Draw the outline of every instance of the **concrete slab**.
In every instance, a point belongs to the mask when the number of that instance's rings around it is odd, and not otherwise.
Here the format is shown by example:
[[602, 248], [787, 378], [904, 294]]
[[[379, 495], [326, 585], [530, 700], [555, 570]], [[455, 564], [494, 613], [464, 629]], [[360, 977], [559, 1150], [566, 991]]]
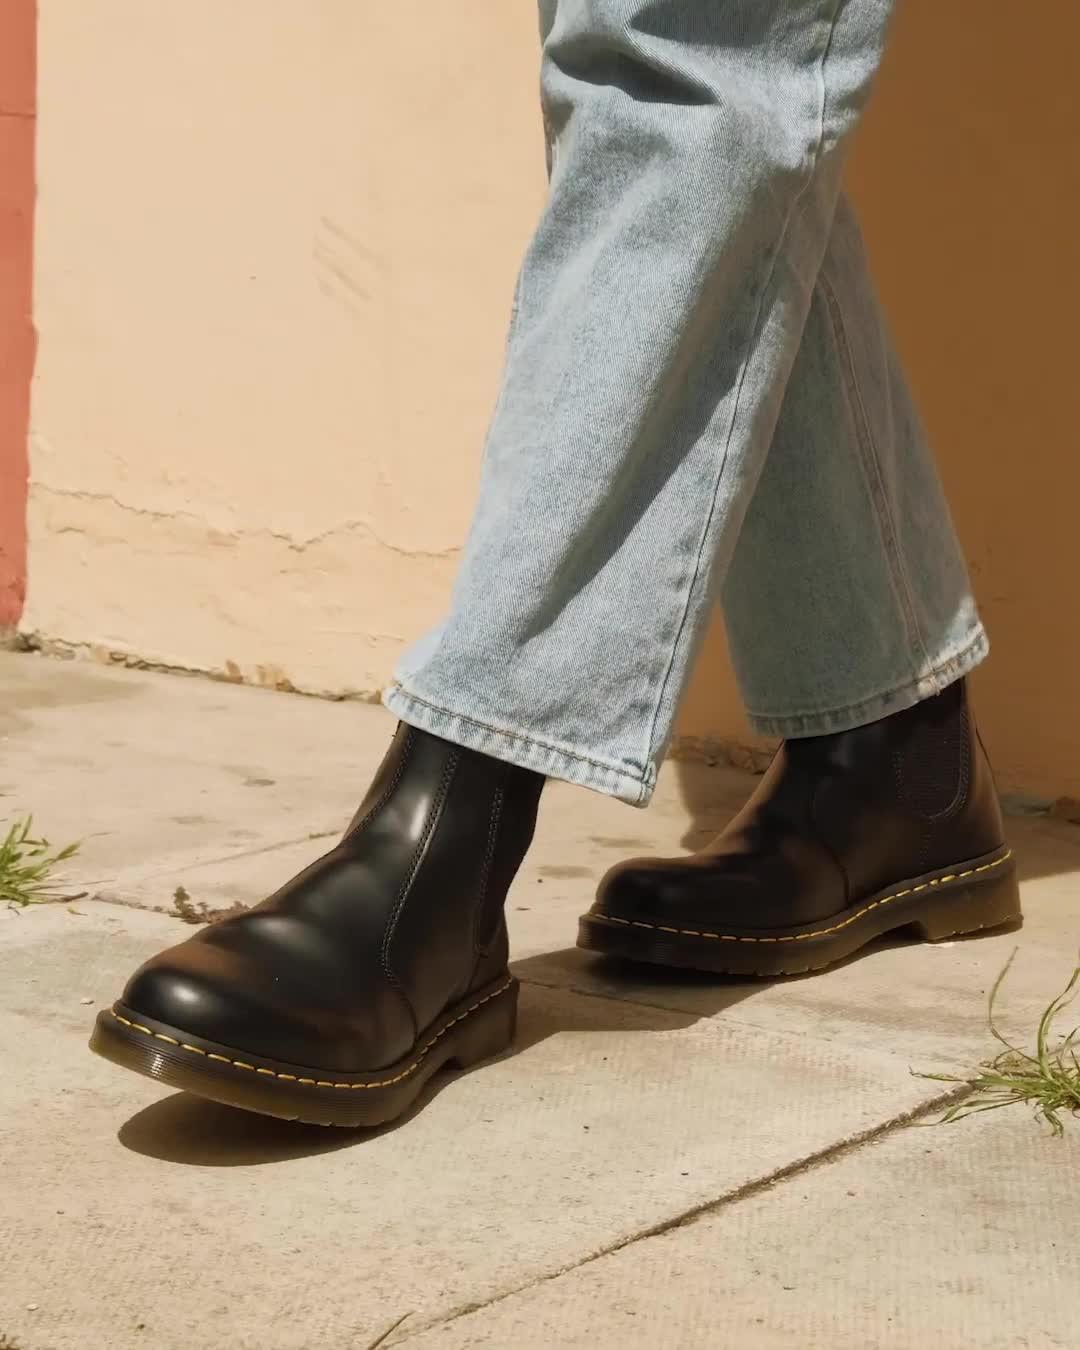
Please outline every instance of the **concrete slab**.
[[[394, 725], [381, 709], [26, 656], [0, 655], [0, 819], [29, 808], [54, 839], [87, 838], [70, 880], [104, 899], [0, 915], [0, 1331], [24, 1350], [77, 1350], [96, 1345], [279, 1350], [364, 1347], [406, 1313], [392, 1339], [448, 1336], [447, 1345], [572, 1345], [576, 1335], [601, 1345], [966, 1345], [970, 1327], [970, 1262], [952, 1238], [900, 1288], [902, 1266], [882, 1248], [873, 1266], [874, 1222], [931, 1251], [937, 1222], [976, 1234], [995, 1272], [1020, 1271], [1051, 1312], [1005, 1345], [1053, 1345], [1066, 1321], [1036, 1228], [1001, 1223], [984, 1239], [985, 1210], [1038, 1202], [1046, 1213], [1073, 1176], [1075, 1141], [1048, 1151], [1025, 1119], [1010, 1154], [973, 1125], [907, 1136], [922, 1149], [864, 1184], [873, 1208], [838, 1212], [825, 1191], [760, 1219], [773, 1236], [773, 1268], [718, 1249], [688, 1276], [616, 1273], [577, 1313], [516, 1313], [519, 1288], [560, 1292], [578, 1266], [584, 1281], [609, 1268], [598, 1254], [661, 1227], [722, 1201], [724, 1218], [764, 1201], [753, 1186], [926, 1106], [942, 1088], [907, 1072], [966, 1067], [987, 1053], [985, 993], [1013, 946], [1021, 948], [1002, 1002], [1002, 1022], [1026, 1038], [1037, 1013], [1064, 981], [1080, 943], [1080, 828], [1031, 820], [1012, 822], [1029, 920], [1020, 932], [936, 947], [888, 943], [823, 976], [761, 984], [610, 966], [573, 949], [577, 920], [604, 869], [629, 853], [675, 852], [703, 841], [746, 796], [752, 780], [734, 771], [672, 765], [648, 813], [556, 784], [547, 791], [536, 843], [509, 900], [515, 968], [525, 983], [518, 1051], [496, 1064], [439, 1085], [420, 1111], [395, 1129], [362, 1136], [278, 1124], [169, 1094], [86, 1054], [91, 1019], [142, 958], [191, 930], [164, 915], [179, 884], [208, 908], [255, 902], [320, 853], [349, 817]], [[842, 1270], [801, 1257], [799, 1317], [818, 1340], [808, 1339], [773, 1298], [788, 1228], [824, 1259], [835, 1248]], [[932, 1276], [944, 1335], [922, 1334], [914, 1289]], [[990, 1301], [1007, 1329], [1021, 1327], [1021, 1297], [996, 1290]], [[484, 1316], [446, 1319], [498, 1299]]]
[[597, 1252], [926, 1103], [941, 1087], [913, 1079], [894, 1058], [612, 1000], [528, 987], [516, 1054], [442, 1085], [438, 1098], [397, 1128], [367, 1135], [290, 1126], [169, 1094], [86, 1053], [85, 1041], [96, 1008], [111, 999], [137, 961], [185, 933], [178, 920], [93, 902], [77, 918], [56, 907], [0, 918], [0, 994], [4, 1073], [0, 1079], [0, 1154], [5, 1160], [0, 1210], [0, 1329], [29, 1350], [231, 1347], [269, 1350], [365, 1344], [404, 1312], [414, 1328], [566, 1268]]
[[[38, 825], [56, 841], [85, 840], [73, 877], [79, 885], [114, 900], [167, 911], [190, 871], [220, 860], [254, 858], [263, 850], [297, 846], [287, 859], [237, 867], [227, 874], [240, 880], [245, 901], [255, 900], [290, 874], [293, 859], [314, 857], [347, 824], [394, 730], [394, 720], [378, 706], [315, 699], [199, 679], [0, 651], [0, 820], [32, 810]], [[706, 798], [692, 818], [684, 803], [685, 780], [676, 772], [666, 774], [653, 810], [640, 812], [595, 794], [566, 789], [548, 796], [536, 854], [546, 884], [588, 894], [596, 874], [633, 850], [677, 849], [688, 831], [707, 829], [736, 806], [745, 789], [745, 777], [731, 770], [699, 771], [688, 768], [691, 787], [704, 786]]]
[[748, 1346], [758, 1350], [924, 1350], [928, 1347], [968, 1350], [1071, 1350], [1080, 1344], [1080, 1209], [1073, 1203], [1049, 1204], [1049, 1195], [1075, 1196], [1080, 1180], [1080, 1139], [1053, 1140], [1021, 1114], [996, 1113], [947, 1127], [899, 1129], [888, 1137], [740, 1199], [668, 1233], [649, 1237], [458, 1320], [413, 1337], [405, 1324], [388, 1342], [415, 1350], [550, 1350], [595, 1350], [596, 1346], [635, 1350], [703, 1350]]
[[32, 810], [39, 825], [56, 841], [85, 840], [76, 875], [94, 889], [111, 887], [121, 874], [167, 877], [177, 862], [231, 855], [342, 828], [367, 782], [372, 757], [385, 748], [395, 724], [382, 710], [359, 704], [342, 704], [192, 678], [110, 668], [83, 661], [60, 661], [28, 654], [0, 653], [0, 818]]

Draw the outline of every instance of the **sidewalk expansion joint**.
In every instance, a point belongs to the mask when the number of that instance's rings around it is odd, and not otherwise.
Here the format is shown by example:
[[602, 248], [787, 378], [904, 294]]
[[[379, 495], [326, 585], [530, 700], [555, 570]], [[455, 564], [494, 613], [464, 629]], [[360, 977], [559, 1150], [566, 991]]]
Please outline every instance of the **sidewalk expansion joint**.
[[445, 1327], [468, 1315], [486, 1310], [511, 1297], [587, 1267], [596, 1261], [638, 1244], [688, 1226], [774, 1187], [832, 1164], [864, 1148], [878, 1143], [898, 1132], [956, 1104], [970, 1094], [973, 1089], [967, 1084], [962, 1084], [882, 1123], [838, 1141], [678, 1214], [642, 1229], [548, 1273], [503, 1291], [484, 1301], [465, 1305], [443, 1317], [438, 1317], [406, 1334], [386, 1342], [387, 1348], [399, 1346], [436, 1327]]

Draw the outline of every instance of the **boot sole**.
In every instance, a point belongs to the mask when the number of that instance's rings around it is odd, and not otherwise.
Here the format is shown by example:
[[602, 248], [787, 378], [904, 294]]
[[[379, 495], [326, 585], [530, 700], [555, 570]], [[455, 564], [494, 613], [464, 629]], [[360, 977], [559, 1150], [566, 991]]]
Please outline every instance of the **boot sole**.
[[343, 1074], [266, 1059], [200, 1038], [143, 1016], [119, 1003], [99, 1013], [89, 1048], [106, 1059], [165, 1084], [223, 1104], [283, 1119], [328, 1126], [367, 1127], [384, 1124], [403, 1114], [417, 1100], [429, 1079], [442, 1068], [469, 1068], [504, 1051], [514, 1039], [519, 982], [507, 975], [494, 985], [477, 991], [448, 1011], [422, 1034], [415, 1049], [396, 1063], [367, 1074]]
[[599, 912], [582, 916], [577, 946], [593, 952], [644, 962], [724, 974], [765, 977], [800, 974], [819, 970], [846, 958], [877, 937], [902, 928], [929, 942], [1017, 923], [1021, 918], [1019, 887], [1011, 850], [1006, 849], [897, 883], [862, 900], [826, 920], [787, 929], [730, 928], [716, 932], [670, 926]]

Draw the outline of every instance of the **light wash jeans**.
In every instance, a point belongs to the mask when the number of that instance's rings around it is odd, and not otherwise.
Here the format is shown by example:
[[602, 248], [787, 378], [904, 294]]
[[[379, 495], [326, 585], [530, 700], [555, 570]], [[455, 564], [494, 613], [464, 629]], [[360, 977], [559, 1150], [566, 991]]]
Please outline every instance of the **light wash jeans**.
[[721, 597], [739, 682], [755, 729], [787, 738], [840, 730], [880, 718], [933, 694], [974, 667], [988, 650], [941, 488], [869, 279], [857, 224], [840, 188], [842, 161], [882, 55], [891, 0], [542, 0], [542, 88], [551, 175], [549, 198], [519, 277], [501, 391], [487, 442], [479, 504], [446, 620], [405, 655], [385, 702], [404, 721], [491, 755], [643, 805], [650, 797], [696, 648], [716, 597]]

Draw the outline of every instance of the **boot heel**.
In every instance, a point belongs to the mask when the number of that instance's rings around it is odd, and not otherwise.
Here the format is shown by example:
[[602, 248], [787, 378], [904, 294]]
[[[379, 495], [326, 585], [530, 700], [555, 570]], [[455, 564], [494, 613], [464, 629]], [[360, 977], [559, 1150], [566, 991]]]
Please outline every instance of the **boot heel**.
[[465, 1015], [454, 1029], [453, 1050], [448, 1062], [462, 1069], [466, 1069], [500, 1054], [512, 1043], [515, 1034], [519, 988], [518, 980], [513, 980], [498, 992], [487, 997]]
[[913, 919], [910, 925], [919, 936], [931, 942], [1018, 922], [1021, 918], [1019, 883], [1011, 863], [1007, 871], [987, 879], [943, 889], [925, 901], [917, 918]]

